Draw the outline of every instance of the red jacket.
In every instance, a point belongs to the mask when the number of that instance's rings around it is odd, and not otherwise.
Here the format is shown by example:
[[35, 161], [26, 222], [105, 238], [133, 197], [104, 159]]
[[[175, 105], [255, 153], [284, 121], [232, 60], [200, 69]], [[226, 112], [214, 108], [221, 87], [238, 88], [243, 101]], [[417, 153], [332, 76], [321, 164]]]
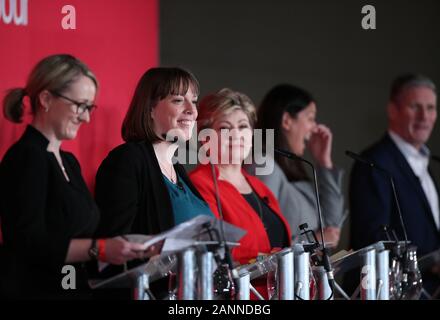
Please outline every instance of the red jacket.
[[[258, 214], [234, 186], [230, 183], [224, 180], [218, 180], [218, 185], [223, 215], [225, 221], [248, 231], [240, 241], [240, 246], [233, 249], [232, 253], [234, 260], [238, 261], [242, 264], [249, 263], [249, 259], [253, 259], [260, 253], [270, 253], [271, 247], [267, 233], [261, 220]], [[219, 217], [217, 208], [215, 192], [211, 169], [210, 165], [199, 165], [194, 171], [189, 174], [190, 178], [217, 218]], [[290, 244], [291, 232], [287, 222], [280, 210], [278, 202], [272, 192], [261, 181], [242, 170], [243, 174], [252, 188], [260, 198], [264, 200], [268, 205], [279, 217], [285, 226]], [[218, 178], [219, 172], [217, 166], [215, 171]]]

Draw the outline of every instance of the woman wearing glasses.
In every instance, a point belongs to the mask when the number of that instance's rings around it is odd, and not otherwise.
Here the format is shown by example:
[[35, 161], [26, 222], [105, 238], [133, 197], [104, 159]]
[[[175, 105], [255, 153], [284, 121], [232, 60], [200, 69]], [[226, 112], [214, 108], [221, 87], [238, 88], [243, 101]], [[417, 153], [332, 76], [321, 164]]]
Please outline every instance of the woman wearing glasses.
[[[79, 164], [73, 155], [60, 149], [62, 141], [74, 139], [82, 124], [90, 122], [92, 112], [96, 107], [94, 103], [97, 87], [97, 80], [91, 71], [80, 61], [69, 55], [54, 55], [44, 59], [35, 66], [29, 77], [25, 88], [16, 88], [9, 90], [3, 101], [4, 114], [7, 119], [16, 123], [21, 122], [24, 111], [24, 98], [28, 97], [33, 118], [22, 136], [6, 153], [0, 165], [0, 217], [3, 234], [3, 244], [0, 268], [0, 295], [10, 298], [89, 298], [85, 262], [92, 259], [98, 259], [116, 264], [120, 264], [144, 254], [138, 244], [129, 243], [120, 238], [106, 239], [92, 239], [99, 220], [98, 209], [82, 177]], [[73, 288], [77, 290], [63, 290], [63, 286]]]

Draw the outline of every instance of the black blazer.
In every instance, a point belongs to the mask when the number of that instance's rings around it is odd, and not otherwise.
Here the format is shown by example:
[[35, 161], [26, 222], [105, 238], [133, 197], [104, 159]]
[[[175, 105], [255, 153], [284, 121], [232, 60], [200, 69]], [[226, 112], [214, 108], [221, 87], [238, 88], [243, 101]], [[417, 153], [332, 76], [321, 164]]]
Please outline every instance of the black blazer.
[[[396, 186], [396, 190], [399, 201], [408, 238], [412, 244], [417, 246], [419, 258], [424, 255], [440, 248], [440, 233], [435, 224], [430, 206], [418, 178], [412, 170], [409, 164], [392, 139], [387, 133], [380, 141], [362, 153], [363, 156], [378, 164], [392, 175]], [[358, 249], [380, 240], [385, 240], [385, 236], [381, 230], [381, 225], [390, 225], [396, 232], [399, 238], [403, 241], [403, 233], [393, 196], [389, 180], [380, 172], [362, 164], [356, 163], [352, 170], [349, 189], [350, 193], [351, 228], [351, 244], [354, 249]], [[423, 273], [424, 288], [431, 293], [440, 285], [440, 278], [428, 271]], [[431, 170], [431, 175], [436, 183]]]
[[[0, 277], [0, 291], [7, 297], [55, 297], [69, 292], [61, 289], [62, 271], [70, 241], [74, 238], [90, 238], [96, 229], [99, 218], [99, 211], [82, 177], [79, 163], [71, 153], [61, 152], [61, 158], [71, 182], [67, 182], [57, 161], [54, 154], [46, 150], [49, 142], [40, 132], [29, 125], [22, 136], [6, 153], [0, 165], [0, 217], [4, 240]], [[87, 288], [87, 275], [82, 264], [75, 264], [76, 272], [77, 288]]]
[[[440, 248], [440, 233], [435, 224], [431, 209], [420, 182], [403, 155], [387, 133], [377, 144], [376, 144], [361, 154], [385, 169], [393, 176], [395, 183], [403, 217], [409, 240], [418, 247], [418, 255], [423, 255]], [[403, 240], [403, 233], [397, 211], [395, 206], [389, 181], [382, 173], [365, 165], [356, 163], [352, 170], [350, 182], [351, 239], [352, 247], [358, 249], [377, 241], [385, 239], [381, 229], [381, 225], [387, 224], [396, 230], [399, 237]]]
[[[170, 197], [157, 159], [151, 143], [145, 141], [141, 142], [130, 142], [121, 145], [112, 150], [99, 167], [96, 178], [95, 197], [101, 212], [101, 218], [97, 234], [101, 235], [114, 236], [133, 233], [142, 234], [156, 234], [174, 227], [174, 217]], [[174, 168], [179, 176], [189, 187], [195, 195], [204, 201], [189, 179], [182, 165], [175, 163]]]

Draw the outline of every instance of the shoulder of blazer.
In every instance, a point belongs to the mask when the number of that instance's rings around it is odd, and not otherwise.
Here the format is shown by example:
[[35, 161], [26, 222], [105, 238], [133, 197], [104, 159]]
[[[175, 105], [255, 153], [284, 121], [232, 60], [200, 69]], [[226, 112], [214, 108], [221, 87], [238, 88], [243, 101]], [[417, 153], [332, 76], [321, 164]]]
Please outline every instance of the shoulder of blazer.
[[397, 146], [388, 134], [385, 134], [383, 138], [374, 145], [368, 150], [365, 153], [369, 159], [373, 161], [391, 173], [392, 172], [403, 172], [408, 175], [414, 178], [415, 176], [410, 166], [405, 157]]
[[193, 180], [202, 181], [206, 181], [210, 180], [212, 183], [212, 178], [211, 171], [209, 171], [207, 170], [211, 168], [207, 165], [199, 165], [189, 173], [189, 177]]
[[253, 188], [259, 193], [269, 194], [270, 192], [269, 188], [259, 179], [256, 177], [245, 172], [244, 173], [244, 174], [246, 178]]
[[135, 142], [128, 142], [118, 146], [111, 150], [107, 156], [104, 161], [109, 161], [116, 162], [123, 166], [138, 166], [144, 164], [143, 158], [145, 157], [141, 143]]
[[35, 142], [24, 137], [22, 137], [9, 148], [3, 157], [0, 163], [2, 167], [11, 165], [13, 166], [32, 165], [37, 165], [37, 161], [41, 165], [45, 165], [47, 161], [48, 152], [42, 145]]
[[[381, 139], [363, 151], [361, 155], [367, 159], [377, 164], [387, 170], [393, 169], [395, 165], [395, 161], [397, 161], [401, 164], [406, 161], [403, 155], [387, 133], [381, 138]], [[357, 161], [354, 165], [360, 165]]]

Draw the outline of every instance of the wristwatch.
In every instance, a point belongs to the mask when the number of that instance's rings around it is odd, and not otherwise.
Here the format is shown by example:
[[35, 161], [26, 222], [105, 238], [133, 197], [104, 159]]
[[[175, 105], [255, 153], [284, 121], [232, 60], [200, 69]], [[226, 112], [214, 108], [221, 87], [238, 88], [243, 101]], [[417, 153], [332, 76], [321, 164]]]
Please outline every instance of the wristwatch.
[[97, 240], [96, 239], [92, 239], [92, 242], [91, 246], [88, 251], [89, 256], [91, 259], [92, 260], [97, 260], [98, 258], [99, 252], [97, 244]]

